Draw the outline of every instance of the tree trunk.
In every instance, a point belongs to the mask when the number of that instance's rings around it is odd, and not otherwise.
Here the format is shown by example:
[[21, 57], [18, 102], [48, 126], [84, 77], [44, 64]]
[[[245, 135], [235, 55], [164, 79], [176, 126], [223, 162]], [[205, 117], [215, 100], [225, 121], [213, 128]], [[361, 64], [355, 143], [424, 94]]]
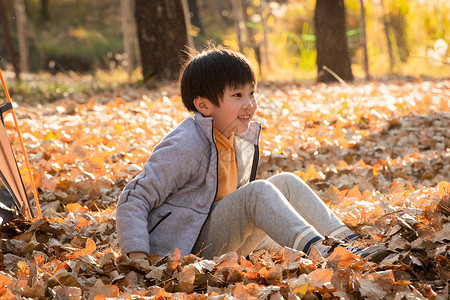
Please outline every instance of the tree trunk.
[[50, 16], [48, 7], [49, 1], [50, 0], [41, 0], [41, 6], [40, 15], [41, 21], [45, 22], [50, 20]]
[[125, 63], [126, 69], [130, 75], [134, 67], [133, 43], [133, 34], [132, 27], [133, 29], [132, 23], [133, 25], [131, 6], [131, 0], [121, 0], [121, 4], [122, 12], [121, 11], [122, 18], [123, 42], [124, 46], [124, 50], [126, 58]]
[[25, 5], [24, 0], [15, 0], [14, 3], [15, 11], [17, 18], [17, 32], [18, 38], [19, 54], [20, 68], [21, 72], [25, 73], [29, 73], [30, 69], [29, 64], [29, 52], [27, 40], [27, 29], [26, 31], [27, 23], [27, 19], [25, 9]]
[[382, 17], [383, 25], [387, 43], [388, 54], [389, 60], [389, 72], [392, 73], [395, 65], [395, 62], [393, 53], [393, 49], [390, 38], [389, 29], [389, 25], [387, 19], [386, 12], [385, 14], [384, 2], [385, 1], [381, 0], [380, 5], [381, 3], [382, 13]]
[[244, 11], [242, 0], [232, 0], [234, 26], [234, 28], [237, 38], [238, 48], [239, 46], [239, 51], [243, 51], [245, 42], [246, 42], [245, 26], [245, 22]]
[[5, 37], [7, 50], [16, 75], [16, 80], [20, 82], [20, 70], [18, 65], [14, 48], [13, 44], [8, 23], [8, 20], [6, 8], [3, 0], [0, 0], [0, 13], [2, 20]]
[[158, 1], [136, 0], [135, 5], [135, 14], [137, 26], [138, 39], [141, 56], [142, 69], [144, 82], [151, 78], [157, 80], [172, 80], [177, 79], [182, 64], [186, 56], [185, 52], [187, 46], [189, 46], [187, 26], [185, 25], [190, 22], [185, 17], [183, 3], [184, 0], [162, 0]]
[[192, 25], [198, 28], [199, 28], [199, 32], [202, 33], [203, 31], [203, 26], [199, 16], [199, 12], [197, 0], [188, 0], [188, 5], [190, 13], [190, 20]]
[[183, 12], [185, 22], [187, 41], [187, 46], [189, 47], [189, 51], [191, 51], [195, 49], [192, 35], [190, 34], [191, 28], [190, 15], [189, 10], [189, 6], [187, 0], [182, 0], [182, 4]]
[[366, 35], [366, 28], [365, 9], [364, 0], [360, 0], [360, 20], [362, 35], [361, 42], [363, 50], [363, 56], [364, 56], [363, 60], [363, 64], [365, 72], [365, 79], [368, 80], [370, 79], [369, 65], [368, 60], [367, 42]]
[[267, 27], [266, 20], [267, 14], [266, 9], [267, 11], [267, 5], [266, 0], [260, 0], [260, 7], [261, 23], [263, 38], [263, 56], [262, 54], [263, 61], [263, 65], [264, 63], [266, 69], [270, 70], [271, 69], [269, 57], [270, 57], [269, 52], [269, 47], [267, 31]]
[[326, 82], [335, 81], [339, 80], [329, 72], [325, 71], [324, 66], [330, 69], [342, 79], [346, 81], [353, 81], [353, 76], [351, 66], [351, 62], [347, 43], [344, 0], [317, 0], [316, 3], [314, 20], [315, 28], [317, 56], [318, 77], [317, 82]]

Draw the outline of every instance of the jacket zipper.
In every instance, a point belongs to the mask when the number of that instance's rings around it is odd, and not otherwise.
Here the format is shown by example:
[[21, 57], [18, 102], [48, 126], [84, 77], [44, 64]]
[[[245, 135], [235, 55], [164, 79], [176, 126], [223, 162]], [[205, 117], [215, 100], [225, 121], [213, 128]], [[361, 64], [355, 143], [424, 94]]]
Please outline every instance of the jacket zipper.
[[257, 171], [259, 159], [259, 143], [258, 143], [261, 130], [261, 125], [259, 125], [259, 130], [257, 138], [257, 143], [258, 144], [254, 145], [254, 150], [255, 152], [253, 157], [252, 168], [250, 176], [250, 182], [255, 180], [256, 178]]
[[[218, 193], [219, 178], [218, 165], [218, 151], [214, 136], [214, 133], [213, 126], [211, 132], [212, 136], [212, 140], [215, 148], [216, 154], [216, 189], [214, 197], [209, 211], [211, 210], [212, 205], [213, 205]], [[212, 127], [213, 125], [213, 120], [212, 122]]]

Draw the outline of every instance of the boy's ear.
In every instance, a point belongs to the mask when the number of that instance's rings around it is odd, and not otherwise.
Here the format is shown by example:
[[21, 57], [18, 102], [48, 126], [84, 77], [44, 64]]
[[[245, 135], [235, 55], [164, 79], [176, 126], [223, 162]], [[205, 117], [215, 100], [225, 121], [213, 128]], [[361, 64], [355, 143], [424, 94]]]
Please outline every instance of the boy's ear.
[[196, 97], [194, 100], [194, 105], [199, 112], [204, 116], [210, 116], [211, 114], [211, 110], [213, 105], [207, 98], [201, 97]]

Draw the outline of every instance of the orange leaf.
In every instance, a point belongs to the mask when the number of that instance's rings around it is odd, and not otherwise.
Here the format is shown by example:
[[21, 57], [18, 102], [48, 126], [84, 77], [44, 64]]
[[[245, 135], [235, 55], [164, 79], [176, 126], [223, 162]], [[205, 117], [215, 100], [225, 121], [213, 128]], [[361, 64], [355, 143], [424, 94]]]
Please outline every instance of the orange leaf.
[[65, 208], [67, 210], [65, 211], [72, 212], [83, 211], [88, 210], [79, 204], [77, 203], [70, 203], [68, 204], [67, 204]]
[[87, 218], [81, 217], [79, 218], [79, 222], [76, 227], [78, 229], [82, 228], [82, 227], [90, 225], [91, 221], [86, 219]]
[[22, 261], [21, 261], [17, 263], [17, 265], [23, 272], [26, 268], [26, 262]]
[[354, 186], [351, 190], [349, 190], [346, 196], [349, 197], [355, 197], [353, 198], [361, 199], [362, 196], [359, 190], [358, 185]]
[[350, 266], [358, 257], [358, 256], [352, 253], [343, 247], [337, 247], [328, 258], [329, 261], [334, 263], [336, 264], [338, 268], [346, 268]]

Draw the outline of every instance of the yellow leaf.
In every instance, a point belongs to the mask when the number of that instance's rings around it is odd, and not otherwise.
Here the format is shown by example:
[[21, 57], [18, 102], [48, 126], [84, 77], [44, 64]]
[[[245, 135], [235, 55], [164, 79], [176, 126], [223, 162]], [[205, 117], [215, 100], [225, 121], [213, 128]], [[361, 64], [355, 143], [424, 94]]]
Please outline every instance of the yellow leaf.
[[311, 165], [308, 170], [306, 174], [306, 178], [309, 179], [316, 179], [321, 178], [321, 177], [317, 171], [315, 169], [313, 165]]
[[439, 193], [440, 197], [444, 197], [446, 195], [450, 193], [450, 183], [445, 181], [440, 181], [438, 185], [439, 189]]
[[302, 180], [306, 182], [308, 178], [307, 177], [306, 173], [302, 171], [299, 171], [294, 174], [300, 177], [301, 179], [302, 177]]
[[55, 133], [51, 132], [49, 132], [45, 135], [44, 140], [46, 141], [53, 140], [57, 140], [58, 138], [58, 137]]
[[291, 288], [291, 289], [297, 296], [302, 297], [306, 294], [310, 282], [310, 278], [305, 274], [301, 274], [298, 278], [293, 279], [289, 281], [289, 285]]
[[292, 111], [292, 109], [290, 105], [288, 104], [290, 103], [284, 102], [282, 105], [281, 110], [283, 111], [285, 110], [289, 113], [293, 112]]
[[17, 263], [17, 265], [23, 272], [26, 268], [26, 262], [22, 261], [21, 261]]
[[113, 125], [115, 132], [119, 134], [123, 132], [124, 130], [123, 126], [120, 124], [117, 123]]
[[348, 169], [349, 167], [349, 165], [344, 161], [340, 161], [339, 164], [338, 168], [339, 167], [341, 169]]

